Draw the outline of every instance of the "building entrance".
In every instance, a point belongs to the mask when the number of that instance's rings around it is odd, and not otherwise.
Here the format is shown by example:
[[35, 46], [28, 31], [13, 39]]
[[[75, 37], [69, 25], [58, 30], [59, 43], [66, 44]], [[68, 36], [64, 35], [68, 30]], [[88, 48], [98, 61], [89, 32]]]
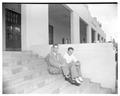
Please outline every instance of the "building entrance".
[[71, 43], [71, 39], [70, 24], [70, 16], [71, 12], [70, 14], [71, 11], [68, 9], [62, 4], [49, 4], [49, 44], [58, 43], [58, 44], [62, 44]]
[[[8, 51], [20, 51], [21, 49], [21, 14], [15, 11], [14, 12], [14, 8], [16, 11], [18, 7], [18, 5], [15, 4], [5, 4], [3, 5], [4, 9], [3, 7], [4, 14], [3, 14], [5, 19], [2, 19], [5, 21], [3, 21], [5, 26], [3, 30], [5, 33], [5, 50]], [[21, 6], [20, 3], [19, 5], [20, 6]], [[20, 8], [19, 6], [19, 9], [20, 11]]]

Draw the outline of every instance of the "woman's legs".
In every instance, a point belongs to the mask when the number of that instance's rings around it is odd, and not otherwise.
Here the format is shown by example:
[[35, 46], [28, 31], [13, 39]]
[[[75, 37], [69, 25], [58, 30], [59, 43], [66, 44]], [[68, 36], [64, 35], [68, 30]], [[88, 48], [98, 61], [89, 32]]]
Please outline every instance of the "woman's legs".
[[62, 67], [63, 75], [67, 78], [69, 78], [70, 77], [70, 73], [69, 66], [67, 63], [66, 65]]
[[76, 69], [79, 75], [79, 77], [78, 77], [80, 81], [83, 81], [81, 70], [81, 67], [79, 62], [76, 62], [79, 64], [76, 64]]
[[73, 63], [69, 64], [71, 65], [70, 68], [71, 75], [72, 79], [74, 79], [80, 76], [79, 75], [79, 74], [76, 68], [76, 65]]
[[75, 80], [80, 83], [79, 81], [83, 81], [82, 77], [80, 76], [82, 76], [80, 68], [80, 64], [72, 63], [70, 67], [70, 69], [71, 75], [73, 80]]

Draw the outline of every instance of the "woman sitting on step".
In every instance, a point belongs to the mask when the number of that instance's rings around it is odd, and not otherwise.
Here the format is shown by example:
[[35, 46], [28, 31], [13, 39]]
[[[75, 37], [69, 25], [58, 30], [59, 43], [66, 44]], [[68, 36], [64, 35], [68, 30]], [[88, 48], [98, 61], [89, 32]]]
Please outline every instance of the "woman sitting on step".
[[81, 83], [83, 80], [80, 67], [80, 62], [74, 57], [73, 53], [74, 49], [71, 47], [69, 47], [67, 51], [64, 55], [64, 59], [66, 60], [66, 65], [63, 67], [62, 68], [64, 74], [67, 80], [72, 79], [73, 81], [77, 81], [77, 83], [81, 84]]

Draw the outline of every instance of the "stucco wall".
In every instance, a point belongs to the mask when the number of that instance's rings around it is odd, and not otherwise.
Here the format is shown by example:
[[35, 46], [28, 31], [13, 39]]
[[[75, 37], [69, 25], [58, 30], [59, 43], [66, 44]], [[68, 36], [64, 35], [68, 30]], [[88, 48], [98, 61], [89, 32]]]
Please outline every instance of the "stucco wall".
[[101, 84], [103, 87], [112, 88], [114, 91], [115, 89], [115, 78], [116, 74], [115, 67], [116, 66], [115, 62], [114, 51], [112, 49], [112, 44], [83, 44], [79, 45], [79, 44], [77, 45], [61, 45], [60, 48], [60, 53], [62, 53], [62, 54], [67, 50], [68, 46], [72, 46], [75, 50], [74, 55], [75, 55], [77, 59], [79, 59], [81, 63], [81, 67], [82, 73], [84, 77], [87, 77], [91, 79], [91, 81], [101, 83]]
[[[81, 68], [83, 76], [91, 79], [91, 81], [95, 82], [100, 83], [102, 87], [111, 88], [114, 90], [115, 90], [115, 78], [116, 74], [115, 67], [116, 66], [115, 61], [114, 52], [112, 46], [112, 44], [104, 43], [98, 43], [98, 44], [96, 43], [92, 44], [94, 43], [91, 43], [87, 44], [75, 44], [67, 45], [69, 44], [60, 45], [59, 47], [59, 51], [62, 55], [66, 51], [69, 46], [71, 46], [75, 49], [74, 54], [79, 61], [80, 59], [81, 64]], [[46, 45], [42, 46], [36, 46], [32, 47], [32, 49], [34, 53], [38, 53], [41, 56], [46, 56], [47, 54], [50, 50], [50, 46], [49, 45]]]
[[29, 50], [30, 48], [31, 47], [35, 45], [49, 44], [48, 43], [48, 4], [22, 4], [22, 8], [21, 12], [22, 18], [21, 27], [22, 25], [21, 29], [22, 27], [22, 50]]

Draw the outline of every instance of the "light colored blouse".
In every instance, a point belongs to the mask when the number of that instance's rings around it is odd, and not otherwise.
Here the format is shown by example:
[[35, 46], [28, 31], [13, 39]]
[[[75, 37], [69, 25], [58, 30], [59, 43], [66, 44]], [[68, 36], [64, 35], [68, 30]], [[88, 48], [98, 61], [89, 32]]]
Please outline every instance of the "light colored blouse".
[[67, 52], [63, 55], [65, 56], [63, 56], [67, 63], [75, 62], [79, 61], [73, 56], [75, 55], [69, 55]]

